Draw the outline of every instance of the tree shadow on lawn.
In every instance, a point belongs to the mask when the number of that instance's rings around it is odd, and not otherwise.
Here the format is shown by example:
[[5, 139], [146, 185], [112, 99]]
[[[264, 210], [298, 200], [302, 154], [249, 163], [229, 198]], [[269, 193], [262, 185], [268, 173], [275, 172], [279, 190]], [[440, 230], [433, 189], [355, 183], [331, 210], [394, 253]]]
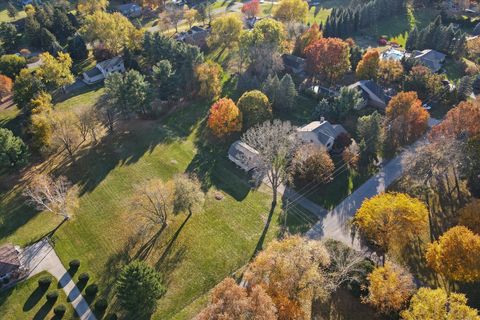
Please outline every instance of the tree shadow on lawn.
[[228, 158], [228, 147], [238, 136], [225, 141], [221, 141], [217, 140], [209, 133], [206, 125], [206, 121], [202, 121], [199, 125], [199, 127], [195, 141], [195, 145], [197, 149], [197, 153], [188, 166], [185, 172], [195, 174], [199, 179], [202, 185], [202, 191], [207, 192], [212, 186], [226, 192], [236, 200], [241, 201], [246, 198], [251, 189], [247, 175], [237, 168]]
[[41, 320], [45, 319], [53, 307], [54, 305], [54, 303], [47, 301], [42, 305], [42, 306], [36, 313], [33, 318], [33, 320]]
[[163, 120], [128, 120], [121, 122], [114, 133], [106, 136], [95, 145], [79, 150], [76, 155], [76, 162], [72, 165], [68, 159], [57, 168], [56, 173], [68, 176], [72, 181], [80, 186], [80, 195], [93, 191], [108, 175], [114, 168], [120, 165], [130, 165], [135, 163], [147, 153], [152, 151], [160, 144], [167, 144], [187, 138], [193, 130], [204, 110], [199, 104], [189, 103], [188, 107], [177, 111]]
[[42, 298], [45, 294], [48, 288], [45, 288], [37, 287], [27, 299], [24, 304], [22, 310], [24, 311], [28, 311], [34, 308]]

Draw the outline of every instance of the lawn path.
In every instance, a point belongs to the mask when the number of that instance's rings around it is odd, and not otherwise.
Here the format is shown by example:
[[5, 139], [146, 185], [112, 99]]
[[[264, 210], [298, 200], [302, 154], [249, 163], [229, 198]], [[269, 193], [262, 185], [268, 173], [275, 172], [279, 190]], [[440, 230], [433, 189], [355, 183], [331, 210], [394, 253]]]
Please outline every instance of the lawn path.
[[43, 271], [47, 271], [55, 277], [64, 291], [80, 319], [83, 320], [96, 320], [96, 318], [71, 277], [62, 264], [54, 249], [50, 244], [46, 238], [25, 248], [21, 255], [22, 264], [29, 268], [30, 272], [28, 278], [32, 277], [37, 274]]
[[[306, 234], [308, 238], [320, 240], [323, 239], [332, 239], [340, 241], [355, 249], [359, 250], [366, 249], [361, 247], [358, 237], [352, 238], [351, 232], [349, 226], [349, 222], [361, 205], [363, 201], [385, 191], [387, 187], [404, 174], [404, 168], [401, 163], [408, 151], [413, 149], [419, 144], [425, 141], [426, 137], [423, 137], [384, 165], [376, 175], [372, 177], [346, 198], [337, 206], [320, 219]], [[429, 124], [430, 127], [441, 122], [430, 117]], [[304, 207], [308, 210], [310, 208]]]

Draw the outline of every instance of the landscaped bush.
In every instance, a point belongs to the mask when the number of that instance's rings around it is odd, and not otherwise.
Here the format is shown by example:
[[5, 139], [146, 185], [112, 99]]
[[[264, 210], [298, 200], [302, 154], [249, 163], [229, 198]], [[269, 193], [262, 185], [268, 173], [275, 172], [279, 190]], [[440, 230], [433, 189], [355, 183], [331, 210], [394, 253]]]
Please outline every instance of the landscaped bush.
[[95, 310], [99, 312], [103, 312], [107, 309], [108, 305], [108, 303], [106, 299], [100, 298], [102, 299], [98, 299], [95, 304]]
[[39, 287], [45, 289], [49, 287], [52, 281], [52, 278], [49, 276], [42, 276], [38, 281], [38, 283]]
[[82, 273], [78, 276], [78, 280], [81, 282], [88, 282], [88, 281], [90, 278], [89, 274], [85, 272], [83, 273]]
[[61, 304], [59, 305], [57, 305], [54, 309], [54, 313], [57, 317], [62, 318], [66, 311], [66, 309], [65, 305]]
[[58, 295], [59, 295], [57, 291], [51, 291], [47, 293], [46, 298], [48, 302], [52, 303], [56, 301], [58, 299]]
[[78, 259], [74, 259], [69, 262], [69, 266], [71, 270], [78, 270], [78, 269], [80, 266], [80, 261]]
[[91, 284], [93, 285], [89, 285], [85, 290], [86, 295], [92, 297], [94, 297], [98, 292], [98, 286], [95, 284]]

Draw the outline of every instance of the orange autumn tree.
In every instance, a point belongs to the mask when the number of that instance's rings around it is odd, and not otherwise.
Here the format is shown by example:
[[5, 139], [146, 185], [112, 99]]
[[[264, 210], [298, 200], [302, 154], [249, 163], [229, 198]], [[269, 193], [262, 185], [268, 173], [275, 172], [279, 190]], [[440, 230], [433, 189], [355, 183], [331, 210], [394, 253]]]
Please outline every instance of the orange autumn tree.
[[305, 49], [310, 45], [323, 37], [322, 31], [320, 29], [319, 25], [315, 22], [311, 27], [304, 32], [300, 37], [298, 37], [295, 43], [295, 47], [293, 51], [294, 56], [295, 55], [304, 57], [305, 55]]
[[357, 79], [362, 80], [372, 80], [370, 79], [376, 80], [378, 76], [380, 56], [378, 50], [371, 49], [366, 52], [357, 66], [356, 75]]
[[479, 235], [480, 235], [480, 199], [473, 199], [472, 201], [459, 211], [459, 224], [464, 226], [468, 228], [472, 231]]
[[228, 98], [222, 98], [213, 104], [210, 109], [210, 113], [208, 119], [208, 127], [217, 138], [222, 138], [234, 132], [239, 132], [242, 127], [242, 116], [240, 111], [232, 100]]
[[428, 125], [429, 114], [422, 106], [422, 102], [419, 100], [416, 92], [400, 92], [391, 99], [386, 109], [387, 133], [387, 142], [395, 149], [410, 143], [417, 139], [426, 132]]
[[273, 320], [278, 319], [276, 315], [277, 311], [271, 299], [262, 287], [256, 286], [250, 289], [245, 288], [237, 284], [233, 278], [226, 278], [213, 289], [211, 295], [211, 300], [208, 306], [197, 315], [193, 320], [201, 320], [242, 319], [254, 319]]
[[257, 16], [260, 12], [260, 7], [259, 0], [251, 0], [251, 1], [244, 3], [241, 9], [241, 12], [248, 18], [253, 18]]
[[311, 72], [313, 76], [324, 78], [331, 83], [334, 83], [340, 79], [344, 74], [350, 70], [350, 49], [348, 43], [338, 38], [321, 38], [307, 47], [305, 50], [305, 54], [307, 59], [307, 69]]
[[388, 262], [382, 267], [377, 267], [371, 272], [367, 278], [369, 282], [368, 289], [368, 295], [362, 301], [375, 307], [381, 312], [386, 314], [401, 310], [406, 304], [415, 291], [415, 287], [412, 275], [402, 268], [394, 264]]
[[480, 249], [480, 235], [474, 233], [463, 225], [451, 228], [440, 237], [439, 240], [432, 243], [428, 246], [426, 254], [427, 263], [432, 269], [441, 274], [450, 280], [464, 282], [474, 282], [480, 280]]
[[471, 137], [480, 134], [480, 102], [477, 100], [464, 101], [459, 104], [448, 112], [444, 120], [439, 124], [433, 127], [430, 134], [431, 139], [437, 136], [455, 137], [455, 138], [463, 134], [466, 134]]
[[12, 94], [13, 83], [12, 79], [4, 75], [1, 75], [0, 73], [0, 101]]

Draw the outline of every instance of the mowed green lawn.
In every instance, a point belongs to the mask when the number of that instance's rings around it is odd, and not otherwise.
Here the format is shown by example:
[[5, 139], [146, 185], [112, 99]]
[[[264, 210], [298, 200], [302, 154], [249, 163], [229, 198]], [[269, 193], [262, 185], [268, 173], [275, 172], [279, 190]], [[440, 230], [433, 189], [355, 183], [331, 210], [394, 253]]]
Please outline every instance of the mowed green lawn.
[[[54, 307], [61, 304], [65, 305], [67, 308], [63, 319], [73, 319], [74, 311], [63, 290], [58, 288], [58, 283], [52, 276], [52, 282], [47, 290], [40, 289], [38, 285], [38, 281], [41, 277], [50, 275], [46, 272], [43, 272], [25, 281], [24, 281], [0, 294], [0, 319], [56, 319], [53, 312]], [[57, 291], [59, 295], [55, 303], [51, 304], [46, 301], [46, 294], [50, 291]]]
[[[55, 235], [56, 250], [65, 266], [71, 259], [79, 259], [82, 264], [81, 269], [92, 274], [91, 282], [99, 285], [101, 295], [113, 301], [113, 285], [121, 267], [133, 259], [143, 259], [147, 261], [164, 275], [168, 290], [165, 296], [159, 302], [159, 308], [153, 319], [171, 319], [178, 313], [177, 319], [189, 319], [206, 301], [208, 291], [226, 276], [236, 271], [249, 261], [262, 234], [270, 206], [271, 198], [269, 190], [252, 191], [243, 172], [234, 167], [227, 158], [226, 150], [227, 144], [207, 143], [203, 130], [203, 121], [209, 106], [205, 104], [194, 104], [175, 112], [169, 119], [156, 121], [132, 120], [121, 126], [115, 135], [106, 138], [96, 146], [79, 152], [76, 165], [61, 165], [54, 170], [58, 174], [64, 174], [80, 187], [81, 194], [75, 218], [62, 226]], [[203, 211], [195, 213], [187, 222], [184, 214], [172, 216], [168, 227], [161, 235], [156, 235], [156, 229], [148, 232], [142, 232], [144, 225], [132, 212], [130, 201], [135, 185], [152, 178], [171, 179], [175, 173], [194, 172], [200, 177], [207, 195]], [[24, 199], [20, 196], [23, 182], [19, 182], [15, 187], [0, 194], [0, 242], [10, 242], [23, 245], [35, 240], [55, 227], [61, 220], [47, 213], [38, 213], [25, 205]], [[59, 103], [56, 108], [73, 108], [79, 105], [93, 105], [103, 89], [95, 89]], [[297, 212], [287, 218], [292, 232], [306, 231], [315, 220]], [[264, 243], [276, 237], [283, 222], [279, 216], [280, 204], [275, 212]], [[222, 200], [214, 199], [218, 192], [224, 196]], [[109, 312], [118, 310], [113, 306]]]
[[19, 19], [23, 18], [26, 16], [25, 12], [18, 7], [16, 7], [18, 11], [17, 15], [14, 17], [13, 18], [8, 15], [7, 7], [8, 1], [6, 0], [4, 0], [0, 2], [0, 22], [10, 22], [15, 21]]

